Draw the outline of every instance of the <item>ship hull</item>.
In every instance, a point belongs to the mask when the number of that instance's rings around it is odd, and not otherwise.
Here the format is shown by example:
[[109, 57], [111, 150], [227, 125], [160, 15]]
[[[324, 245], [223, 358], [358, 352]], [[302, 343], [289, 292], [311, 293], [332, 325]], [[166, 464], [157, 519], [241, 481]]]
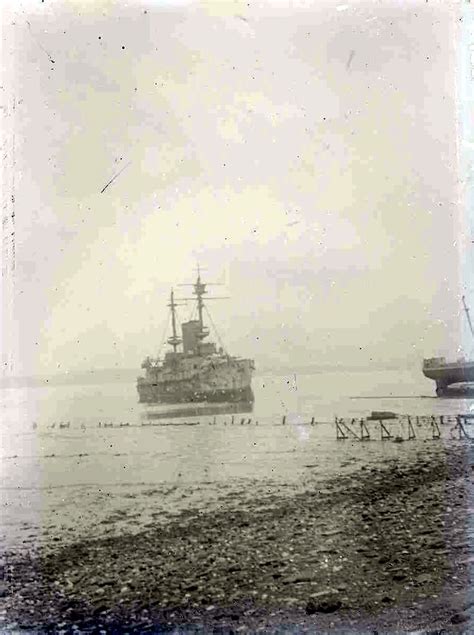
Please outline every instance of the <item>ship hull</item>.
[[436, 382], [436, 394], [439, 396], [445, 396], [456, 393], [456, 389], [449, 387], [455, 384], [474, 382], [474, 362], [462, 362], [460, 363], [448, 363], [436, 365], [431, 364], [423, 366], [423, 374], [428, 378]]
[[247, 402], [254, 402], [254, 397], [253, 392], [250, 386], [238, 388], [222, 389], [200, 390], [187, 389], [183, 387], [179, 387], [176, 389], [165, 389], [161, 386], [146, 382], [140, 382], [137, 386], [140, 403], [160, 403], [167, 404], [190, 403], [224, 403]]

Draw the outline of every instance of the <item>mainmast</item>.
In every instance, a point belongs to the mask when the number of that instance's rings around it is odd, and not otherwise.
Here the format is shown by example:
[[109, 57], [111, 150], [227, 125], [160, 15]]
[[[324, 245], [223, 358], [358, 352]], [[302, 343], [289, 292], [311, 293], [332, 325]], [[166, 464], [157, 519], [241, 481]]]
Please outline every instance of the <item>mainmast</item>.
[[465, 296], [462, 296], [462, 301], [465, 313], [466, 313], [467, 320], [470, 328], [471, 334], [474, 338], [474, 330], [470, 315], [470, 311], [467, 305], [465, 300]]
[[170, 296], [170, 303], [167, 305], [171, 308], [172, 328], [172, 336], [168, 338], [168, 342], [173, 348], [173, 350], [176, 354], [178, 345], [181, 343], [181, 339], [177, 336], [176, 325], [176, 307], [179, 306], [174, 300], [174, 292], [172, 288]]
[[203, 338], [209, 335], [209, 330], [204, 326], [203, 319], [203, 312], [204, 304], [203, 297], [207, 292], [206, 288], [206, 284], [202, 283], [200, 275], [200, 270], [198, 266], [198, 275], [196, 283], [194, 285], [194, 290], [193, 292], [197, 299], [198, 318], [200, 327], [200, 337]]
[[[211, 285], [216, 286], [222, 286], [222, 283], [202, 283], [200, 272], [200, 268], [198, 265], [197, 272], [197, 279], [195, 283], [191, 284], [183, 284], [179, 286], [192, 286], [194, 298], [183, 298], [183, 300], [196, 300], [197, 304], [199, 328], [199, 338], [203, 339], [209, 335], [209, 328], [204, 325], [203, 317], [204, 303], [203, 297], [208, 293], [206, 287]], [[221, 297], [215, 296], [213, 297], [209, 297], [205, 300], [212, 300], [229, 299], [226, 297]]]

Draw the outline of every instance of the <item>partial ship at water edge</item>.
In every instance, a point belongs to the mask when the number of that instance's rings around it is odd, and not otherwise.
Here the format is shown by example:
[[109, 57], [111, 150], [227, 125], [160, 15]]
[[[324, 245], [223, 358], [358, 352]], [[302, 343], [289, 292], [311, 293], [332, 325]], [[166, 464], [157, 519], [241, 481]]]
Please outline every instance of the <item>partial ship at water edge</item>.
[[217, 349], [215, 343], [203, 341], [208, 337], [210, 332], [203, 322], [204, 296], [207, 292], [198, 270], [197, 280], [193, 285], [194, 300], [197, 304], [198, 319], [188, 321], [181, 324], [181, 337], [178, 337], [176, 325], [176, 308], [179, 304], [175, 301], [173, 291], [171, 291], [169, 306], [171, 312], [172, 334], [168, 341], [173, 350], [167, 351], [163, 360], [147, 357], [142, 365], [146, 375], [137, 378], [137, 389], [140, 403], [163, 403], [168, 404], [191, 403], [253, 403], [254, 397], [251, 384], [254, 368], [254, 360], [230, 356], [221, 348]]
[[[444, 357], [437, 357], [423, 360], [423, 374], [428, 378], [436, 381], [436, 395], [439, 397], [474, 396], [474, 360], [469, 360], [461, 359], [448, 363]], [[463, 296], [462, 302], [469, 326], [471, 334], [474, 338], [474, 331], [468, 307]]]

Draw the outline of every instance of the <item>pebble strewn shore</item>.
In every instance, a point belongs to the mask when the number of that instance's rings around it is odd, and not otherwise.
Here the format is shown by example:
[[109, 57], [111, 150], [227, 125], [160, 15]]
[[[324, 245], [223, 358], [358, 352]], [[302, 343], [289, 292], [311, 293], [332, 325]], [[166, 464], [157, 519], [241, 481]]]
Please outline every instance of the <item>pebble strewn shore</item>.
[[248, 504], [240, 510], [184, 513], [165, 527], [157, 526], [135, 535], [84, 541], [64, 546], [51, 544], [36, 553], [6, 554], [2, 565], [5, 581], [1, 589], [6, 624], [39, 631], [124, 632], [164, 631], [177, 629], [208, 632], [272, 631], [282, 626], [297, 632], [410, 632], [468, 632], [470, 613], [468, 567], [470, 548], [467, 521], [472, 470], [465, 445], [454, 443], [448, 448], [436, 443], [426, 443], [409, 463], [391, 460], [383, 467], [364, 467], [357, 474], [329, 480], [317, 489], [288, 497], [274, 496]]

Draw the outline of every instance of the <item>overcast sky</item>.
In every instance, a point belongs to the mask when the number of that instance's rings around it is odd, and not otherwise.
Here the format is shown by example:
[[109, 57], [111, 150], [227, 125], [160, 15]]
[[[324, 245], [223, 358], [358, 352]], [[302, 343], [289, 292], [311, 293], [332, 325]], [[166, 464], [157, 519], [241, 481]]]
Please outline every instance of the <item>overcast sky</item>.
[[216, 292], [231, 297], [210, 307], [221, 337], [231, 353], [253, 357], [258, 365], [286, 366], [414, 360], [443, 353], [457, 354], [462, 286], [459, 270], [459, 208], [455, 81], [457, 5], [446, 2], [249, 3], [245, 2], [46, 2], [18, 4], [3, 16], [4, 103], [9, 108], [8, 127], [15, 136], [15, 232], [16, 238], [15, 329], [3, 347], [16, 351], [15, 374], [111, 367], [139, 367], [144, 355], [157, 353], [166, 318], [169, 287], [192, 280], [198, 260], [209, 279], [227, 283]]

